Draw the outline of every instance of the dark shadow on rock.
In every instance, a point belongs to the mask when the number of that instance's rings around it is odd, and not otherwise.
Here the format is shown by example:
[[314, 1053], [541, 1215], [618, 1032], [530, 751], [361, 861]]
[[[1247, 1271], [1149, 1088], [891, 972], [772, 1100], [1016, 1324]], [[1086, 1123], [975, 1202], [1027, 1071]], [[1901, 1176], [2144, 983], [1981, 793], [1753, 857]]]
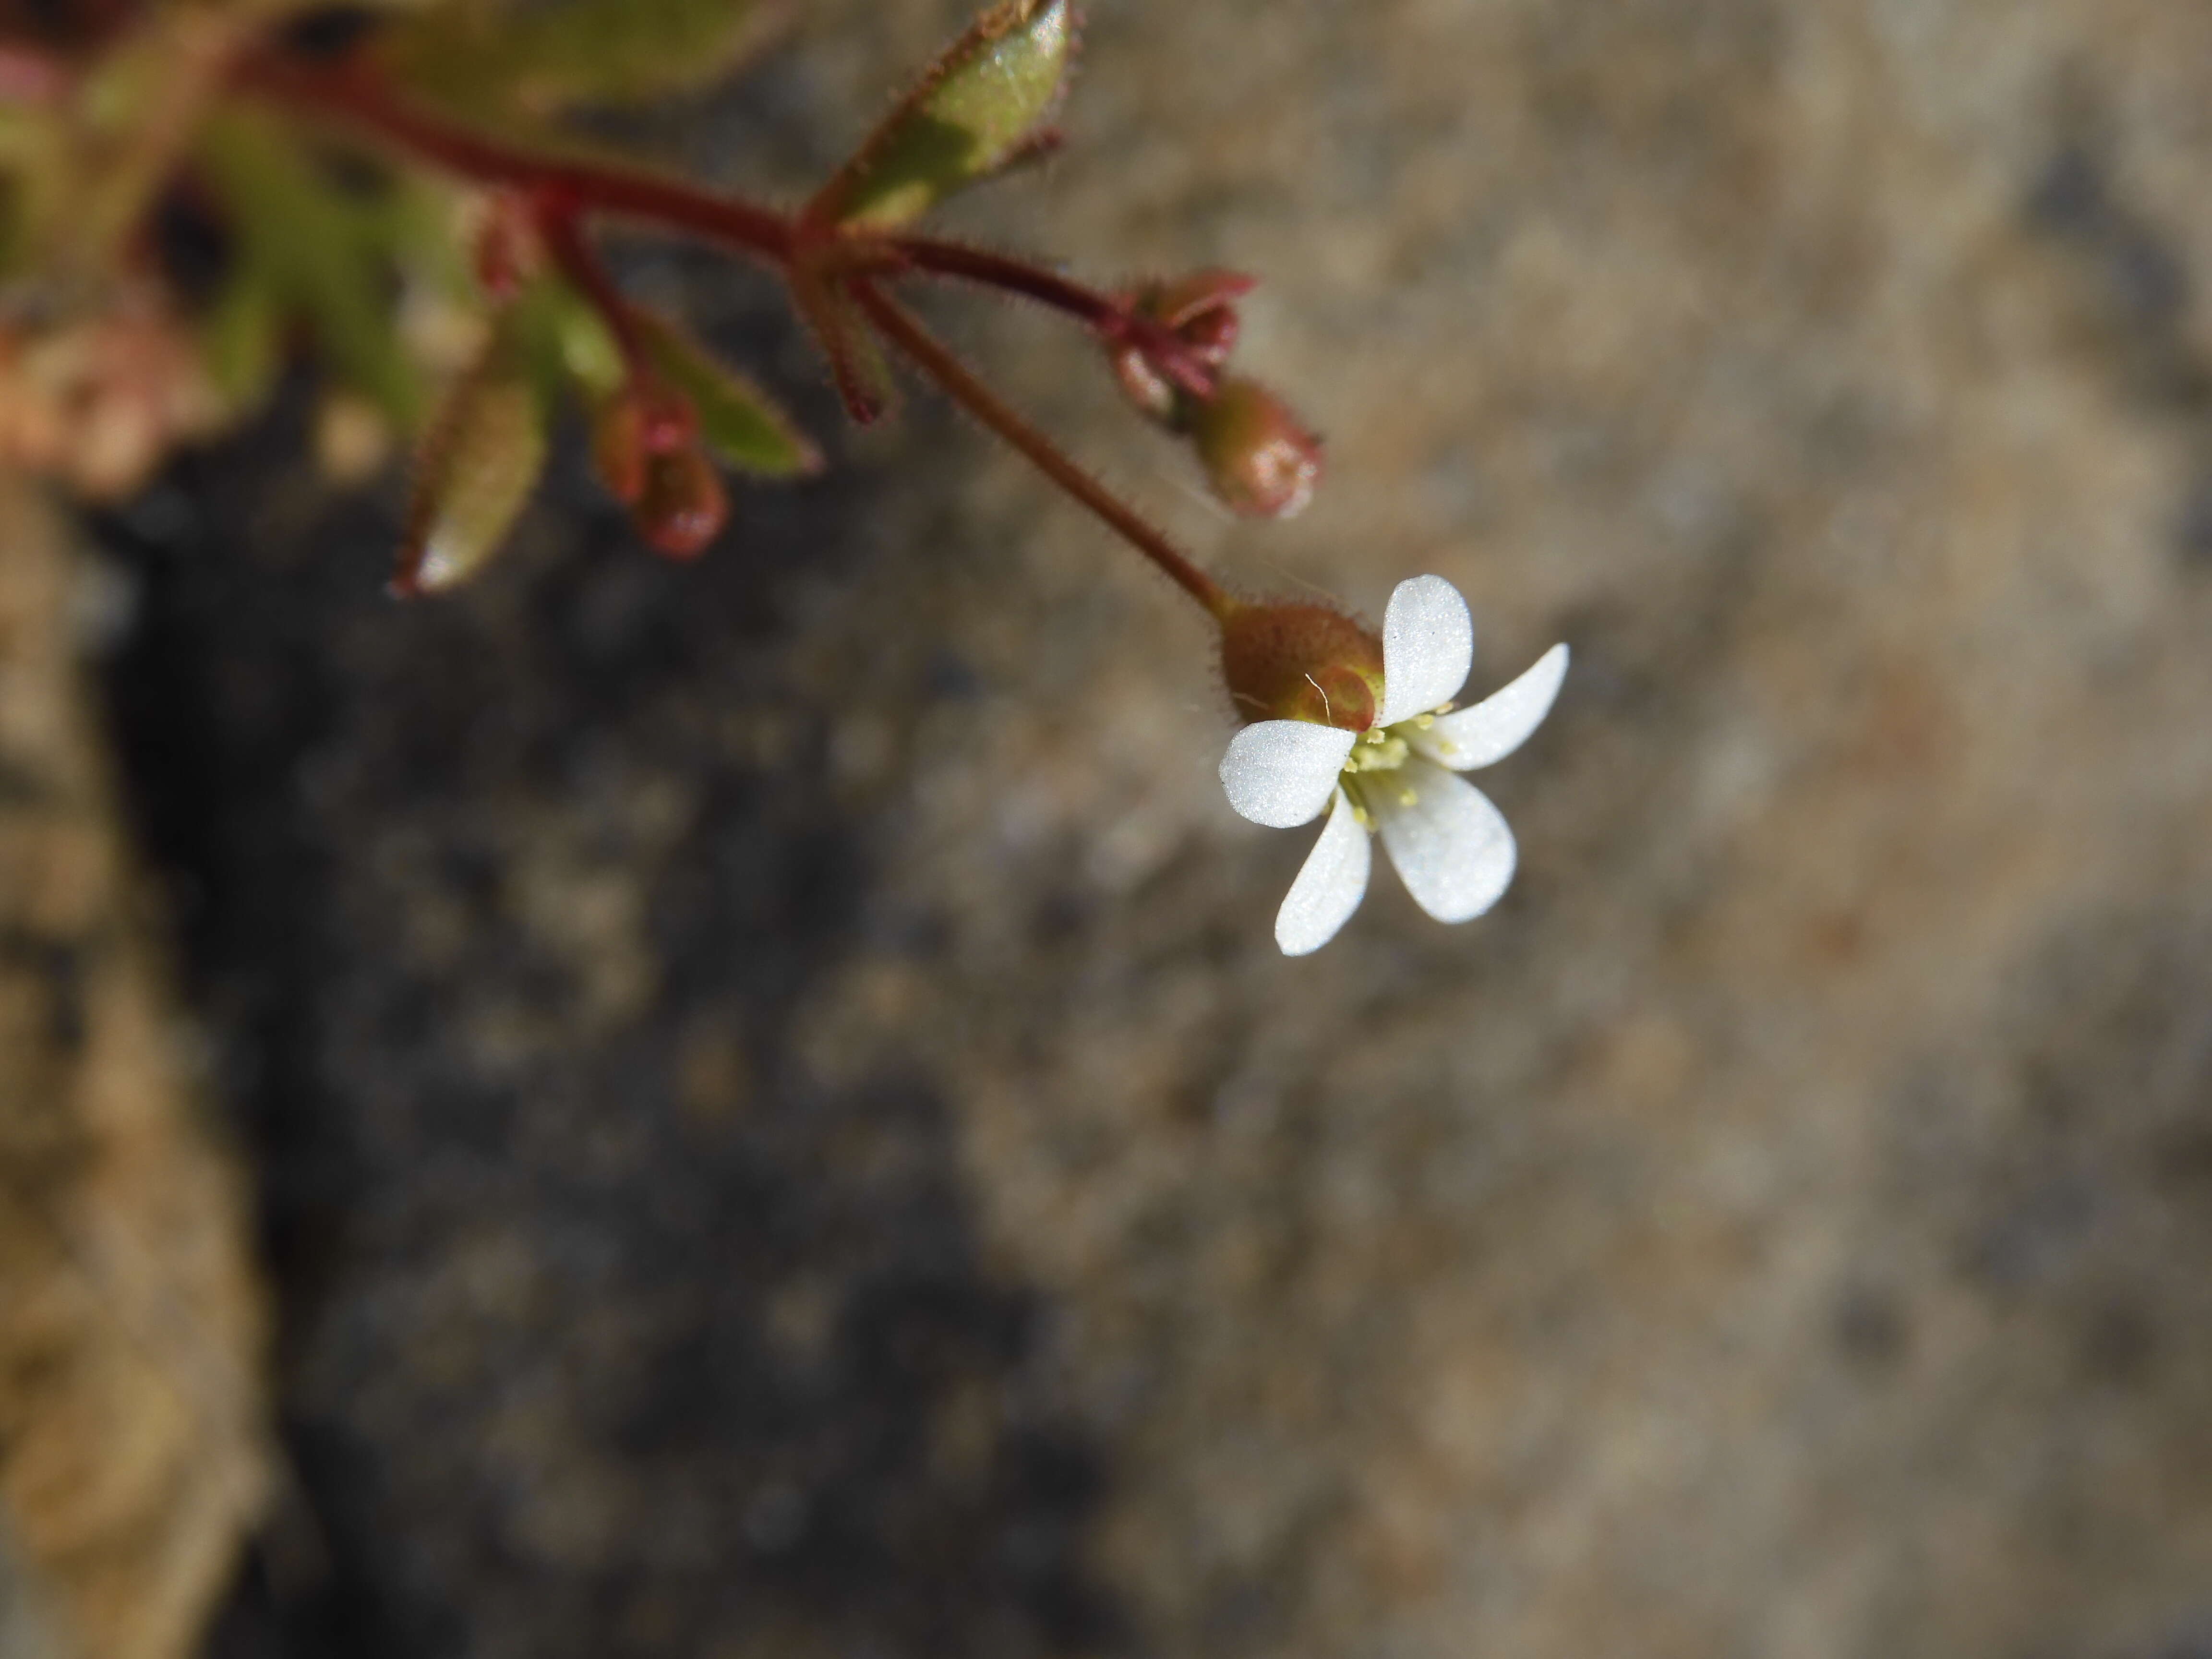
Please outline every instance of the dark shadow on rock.
[[[871, 920], [872, 818], [829, 775], [835, 699], [808, 688], [795, 591], [854, 592], [878, 504], [850, 481], [744, 499], [744, 535], [683, 569], [644, 553], [567, 458], [508, 569], [453, 601], [396, 606], [382, 594], [393, 506], [329, 495], [303, 476], [299, 391], [278, 414], [228, 448], [183, 461], [156, 489], [99, 527], [143, 584], [142, 618], [110, 686], [143, 839], [175, 892], [190, 987], [215, 1038], [218, 1084], [259, 1158], [265, 1246], [281, 1302], [280, 1408], [299, 1491], [211, 1640], [210, 1656], [1052, 1655], [1127, 1646], [1122, 1622], [1082, 1565], [1105, 1461], [1054, 1399], [1041, 1359], [1042, 1307], [981, 1266], [942, 1102], [920, 1073], [823, 1082], [791, 1038], [811, 988], [872, 953], [927, 953], [929, 941]], [[917, 655], [915, 698], [943, 678]]]

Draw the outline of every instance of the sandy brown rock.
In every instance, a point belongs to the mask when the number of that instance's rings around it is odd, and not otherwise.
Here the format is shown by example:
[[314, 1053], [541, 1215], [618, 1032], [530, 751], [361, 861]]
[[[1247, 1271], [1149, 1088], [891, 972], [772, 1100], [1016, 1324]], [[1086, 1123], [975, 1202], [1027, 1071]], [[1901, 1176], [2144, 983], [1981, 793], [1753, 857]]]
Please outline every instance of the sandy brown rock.
[[24, 1653], [168, 1659], [190, 1652], [264, 1500], [261, 1304], [246, 1255], [245, 1193], [185, 1088], [179, 1034], [148, 948], [77, 655], [82, 592], [67, 528], [23, 484], [0, 486], [0, 1536], [7, 1541], [6, 1626]]
[[[828, 485], [744, 497], [736, 534], [690, 570], [650, 562], [586, 485], [556, 483], [516, 559], [452, 604], [396, 611], [376, 597], [392, 529], [246, 451], [191, 465], [112, 532], [150, 576], [131, 743], [172, 865], [201, 886], [198, 978], [264, 1135], [291, 1340], [283, 1389], [310, 1493], [335, 1541], [335, 1583], [267, 1614], [289, 1652], [500, 1655], [1073, 1655], [2181, 1659], [2212, 1641], [2212, 331], [2197, 289], [2212, 258], [2212, 12], [2163, 0], [1383, 0], [1094, 5], [1064, 159], [955, 216], [1103, 272], [1227, 263], [1263, 273], [1243, 355], [1328, 431], [1331, 472], [1306, 517], [1270, 532], [1223, 523], [1080, 343], [1008, 307], [932, 307], [1018, 396], [1220, 568], [1253, 586], [1316, 584], [1373, 612], [1405, 574], [1443, 573], [1474, 601], [1486, 687], [1565, 637], [1577, 662], [1553, 722], [1486, 781], [1522, 836], [1521, 879], [1492, 917], [1441, 930], [1379, 876], [1365, 909], [1319, 957], [1285, 963], [1267, 925], [1307, 840], [1235, 819], [1213, 775], [1230, 728], [1199, 617], [1080, 515], [927, 400]], [[795, 194], [963, 9], [839, 0], [690, 136], [714, 167]], [[721, 266], [648, 250], [626, 272], [805, 397], [813, 368]]]
[[[1328, 430], [1332, 473], [1308, 517], [1264, 537], [1185, 506], [1177, 462], [1100, 424], [1085, 436], [1182, 532], [1253, 584], [1306, 580], [1375, 611], [1401, 576], [1437, 570], [1473, 599], [1488, 685], [1564, 636], [1578, 661], [1552, 726], [1492, 777], [1525, 849], [1519, 887], [1493, 918], [1446, 933], [1379, 879], [1364, 914], [1313, 963], [1276, 959], [1266, 922], [1309, 837], [1257, 833], [1223, 811], [1210, 764], [1225, 733], [1196, 629], [1103, 538], [984, 461], [969, 484], [953, 641], [993, 694], [916, 729], [896, 890], [945, 919], [952, 945], [889, 1002], [872, 963], [817, 1012], [845, 1067], [864, 1029], [946, 1077], [998, 1259], [1059, 1300], [1071, 1383], [1118, 1449], [1101, 1558], [1168, 1654], [2124, 1654], [2191, 1651], [2212, 1615], [2212, 1367], [2201, 1153], [2212, 1083], [2200, 1032], [2212, 984], [2212, 605], [2203, 528], [2211, 33], [2198, 8], [2081, 4], [1403, 3], [1117, 9], [1096, 18], [1057, 189], [987, 223], [1089, 258], [1232, 262], [1267, 275], [1246, 352]], [[1027, 344], [994, 358], [1066, 416], [1068, 356]]]

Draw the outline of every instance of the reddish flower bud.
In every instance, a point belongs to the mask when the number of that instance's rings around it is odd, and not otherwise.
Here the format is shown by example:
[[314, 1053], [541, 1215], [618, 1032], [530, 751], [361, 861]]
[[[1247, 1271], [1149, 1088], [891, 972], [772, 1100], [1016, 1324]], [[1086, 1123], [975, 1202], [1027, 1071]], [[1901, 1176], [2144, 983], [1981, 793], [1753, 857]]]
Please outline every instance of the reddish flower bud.
[[682, 392], [657, 381], [638, 383], [629, 394], [639, 408], [641, 436], [645, 447], [650, 453], [663, 454], [695, 447], [699, 434], [698, 416], [692, 404]]
[[660, 381], [633, 378], [598, 407], [592, 422], [592, 445], [595, 467], [612, 495], [627, 504], [635, 505], [647, 488], [648, 465], [652, 458], [696, 447], [700, 435], [697, 411], [683, 393]]
[[1380, 640], [1360, 623], [1325, 605], [1304, 602], [1242, 605], [1222, 621], [1223, 675], [1239, 716], [1248, 720], [1292, 718], [1360, 732], [1373, 723], [1383, 684], [1383, 656]]
[[660, 553], [684, 561], [697, 556], [715, 538], [728, 520], [728, 500], [722, 480], [702, 447], [696, 441], [683, 447], [647, 453], [643, 463], [643, 488], [633, 505], [633, 518], [641, 535]]
[[595, 466], [611, 493], [629, 506], [640, 534], [656, 550], [675, 559], [690, 559], [704, 550], [727, 522], [728, 501], [725, 486], [702, 443], [697, 411], [687, 397], [666, 384], [649, 378], [633, 379], [602, 403], [593, 415], [592, 438]]
[[1121, 302], [1129, 314], [1175, 337], [1171, 343], [1161, 344], [1156, 333], [1149, 343], [1118, 339], [1108, 347], [1109, 360], [1126, 396], [1143, 413], [1166, 424], [1184, 424], [1181, 402], [1201, 393], [1231, 353], [1242, 326], [1235, 301], [1257, 284], [1255, 279], [1237, 272], [1208, 269], [1169, 282], [1152, 282], [1122, 295]]
[[1243, 273], [1208, 268], [1164, 283], [1153, 283], [1139, 292], [1136, 308], [1173, 331], [1201, 363], [1216, 368], [1226, 361], [1240, 332], [1240, 318], [1235, 302], [1257, 285], [1256, 279]]
[[1182, 416], [1215, 495], [1233, 510], [1251, 516], [1273, 518], [1292, 517], [1308, 504], [1321, 470], [1321, 441], [1304, 427], [1286, 404], [1267, 389], [1249, 380], [1224, 378], [1212, 399], [1185, 398]]
[[1241, 332], [1241, 317], [1233, 307], [1224, 305], [1205, 310], [1176, 329], [1194, 358], [1209, 367], [1217, 368], [1226, 362]]

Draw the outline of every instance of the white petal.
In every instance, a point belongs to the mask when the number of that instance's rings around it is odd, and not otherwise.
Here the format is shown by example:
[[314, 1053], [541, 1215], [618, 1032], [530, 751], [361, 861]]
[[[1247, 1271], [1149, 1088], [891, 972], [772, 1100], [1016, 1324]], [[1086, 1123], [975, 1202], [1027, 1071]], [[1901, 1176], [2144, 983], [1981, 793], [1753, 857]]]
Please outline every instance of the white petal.
[[1339, 788], [1330, 817], [1280, 907], [1275, 926], [1275, 939], [1285, 956], [1299, 956], [1312, 952], [1331, 939], [1361, 903], [1368, 882], [1372, 860], [1369, 831], [1359, 823], [1348, 797]]
[[1474, 646], [1473, 623], [1466, 602], [1452, 584], [1436, 575], [1424, 575], [1399, 583], [1387, 607], [1383, 628], [1384, 702], [1376, 723], [1388, 726], [1449, 702], [1464, 684], [1471, 666]]
[[1301, 720], [1268, 720], [1249, 725], [1235, 734], [1218, 771], [1231, 806], [1244, 817], [1269, 827], [1291, 828], [1310, 821], [1328, 804], [1339, 774], [1355, 742], [1357, 734], [1343, 729]]
[[1492, 907], [1510, 885], [1517, 857], [1513, 836], [1501, 813], [1480, 791], [1453, 774], [1417, 759], [1393, 771], [1368, 775], [1360, 781], [1361, 796], [1375, 816], [1386, 848], [1410, 894], [1430, 915], [1448, 924], [1473, 919]]
[[1513, 752], [1535, 731], [1551, 710], [1569, 664], [1569, 648], [1563, 643], [1554, 646], [1517, 678], [1475, 705], [1437, 718], [1428, 728], [1408, 727], [1403, 734], [1419, 754], [1458, 772], [1489, 766]]

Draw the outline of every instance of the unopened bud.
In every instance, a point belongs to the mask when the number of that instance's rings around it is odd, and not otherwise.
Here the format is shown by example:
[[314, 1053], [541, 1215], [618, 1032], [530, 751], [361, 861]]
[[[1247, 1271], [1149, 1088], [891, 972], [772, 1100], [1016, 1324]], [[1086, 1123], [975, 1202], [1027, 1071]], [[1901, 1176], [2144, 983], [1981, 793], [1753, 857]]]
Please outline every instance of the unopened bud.
[[592, 416], [592, 445], [595, 467], [611, 494], [626, 504], [635, 506], [646, 491], [651, 459], [696, 447], [700, 424], [694, 407], [682, 393], [657, 380], [634, 378], [601, 404]]
[[1240, 272], [1207, 268], [1166, 283], [1152, 284], [1139, 293], [1136, 308], [1176, 333], [1194, 358], [1209, 368], [1218, 368], [1229, 357], [1238, 337], [1242, 322], [1235, 302], [1258, 285], [1255, 278]]
[[728, 519], [728, 500], [721, 477], [696, 441], [683, 447], [647, 453], [644, 463], [642, 490], [633, 504], [633, 518], [641, 535], [658, 550], [672, 558], [686, 560], [697, 556], [719, 534]]
[[1109, 361], [1126, 396], [1141, 412], [1168, 425], [1185, 424], [1181, 403], [1203, 391], [1231, 355], [1242, 327], [1235, 301], [1256, 285], [1254, 278], [1231, 270], [1207, 269], [1170, 281], [1155, 281], [1122, 294], [1121, 301], [1130, 316], [1173, 337], [1171, 341], [1115, 338], [1108, 347]]
[[1209, 367], [1218, 368], [1229, 359], [1241, 331], [1241, 317], [1232, 307], [1223, 305], [1204, 310], [1176, 330], [1194, 358]]
[[1323, 605], [1300, 603], [1241, 605], [1221, 622], [1223, 674], [1239, 716], [1248, 721], [1291, 718], [1359, 731], [1372, 725], [1383, 682], [1382, 642], [1363, 624]]
[[1250, 516], [1277, 519], [1292, 517], [1309, 503], [1321, 470], [1321, 444], [1280, 398], [1255, 381], [1224, 378], [1211, 399], [1187, 399], [1183, 417], [1215, 495], [1235, 511]]
[[640, 410], [641, 440], [648, 453], [660, 455], [695, 447], [700, 428], [696, 413], [688, 398], [670, 386], [655, 382], [640, 385], [633, 395]]

